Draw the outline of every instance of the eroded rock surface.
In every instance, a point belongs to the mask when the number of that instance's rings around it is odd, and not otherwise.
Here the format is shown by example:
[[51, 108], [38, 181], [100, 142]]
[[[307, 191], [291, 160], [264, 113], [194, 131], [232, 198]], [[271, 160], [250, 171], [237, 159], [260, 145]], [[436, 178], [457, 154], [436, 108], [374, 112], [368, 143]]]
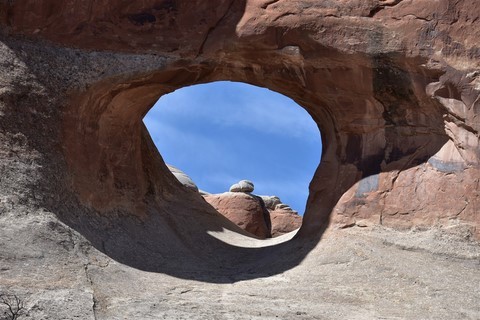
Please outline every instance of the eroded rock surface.
[[[3, 83], [2, 112], [10, 125], [4, 127], [4, 144], [24, 143], [35, 148], [44, 163], [32, 171], [34, 177], [41, 170], [61, 173], [49, 189], [69, 190], [84, 203], [99, 211], [125, 210], [142, 217], [146, 198], [150, 193], [159, 194], [169, 188], [164, 169], [149, 168], [159, 159], [144, 147], [141, 118], [159, 96], [186, 85], [218, 80], [244, 81], [278, 91], [294, 99], [310, 113], [321, 129], [325, 141], [322, 161], [313, 179], [302, 232], [307, 236], [317, 234], [331, 222], [338, 226], [352, 225], [361, 220], [402, 228], [418, 225], [440, 227], [459, 222], [469, 225], [473, 236], [478, 237], [479, 161], [479, 55], [476, 35], [479, 30], [476, 2], [469, 0], [457, 1], [369, 1], [321, 2], [306, 0], [289, 2], [277, 1], [153, 1], [124, 4], [113, 2], [33, 2], [27, 0], [1, 3]], [[12, 116], [18, 104], [33, 108], [28, 119]], [[51, 142], [33, 133], [48, 132]], [[15, 97], [22, 93], [29, 93], [20, 103]], [[62, 154], [45, 156], [60, 149]], [[6, 155], [5, 163], [11, 161], [11, 155]]]
[[275, 237], [291, 232], [300, 228], [302, 224], [302, 217], [295, 211], [290, 208], [278, 208], [273, 210], [269, 210], [272, 228], [271, 229], [272, 237]]
[[[213, 295], [222, 310], [238, 312], [232, 305], [260, 300], [255, 289], [279, 283], [290, 293], [300, 292], [309, 304], [293, 303], [295, 310], [259, 308], [272, 317], [362, 318], [367, 319], [393, 318], [478, 319], [478, 261], [456, 256], [455, 261], [406, 246], [397, 251], [366, 238], [358, 245], [349, 237], [340, 253], [334, 241], [321, 240], [326, 228], [333, 226], [380, 225], [403, 229], [439, 229], [457, 234], [466, 241], [480, 238], [480, 153], [479, 142], [480, 120], [480, 14], [477, 0], [330, 1], [296, 0], [203, 1], [197, 0], [93, 1], [19, 0], [0, 2], [0, 150], [1, 288], [24, 293], [32, 297], [31, 313], [39, 318], [60, 319], [74, 314], [81, 319], [106, 319], [153, 314], [152, 298], [168, 302], [168, 292], [178, 292], [179, 309], [189, 300], [194, 311], [199, 305], [186, 298]], [[159, 97], [180, 87], [217, 80], [243, 81], [283, 93], [305, 107], [322, 131], [323, 156], [312, 180], [303, 225], [296, 237], [289, 242], [263, 247], [242, 236], [242, 230], [217, 213], [196, 193], [177, 184], [140, 121]], [[143, 290], [155, 274], [160, 294]], [[219, 285], [243, 280], [244, 290]], [[171, 286], [163, 287], [166, 274], [176, 277]], [[225, 234], [235, 245], [220, 240], [215, 234]], [[181, 309], [177, 317], [191, 318], [192, 313]], [[181, 279], [193, 279], [210, 285], [197, 285]], [[272, 306], [279, 295], [269, 290]], [[155, 317], [175, 317], [157, 310]], [[133, 294], [153, 294], [129, 300]], [[353, 272], [340, 281], [338, 276]], [[290, 303], [295, 294], [284, 298]], [[70, 302], [73, 309], [62, 308]], [[250, 313], [246, 318], [261, 317]], [[112, 289], [111, 283], [122, 283]]]
[[272, 236], [271, 231], [271, 225], [269, 213], [265, 207], [260, 197], [243, 192], [227, 192], [222, 194], [213, 194], [204, 196], [205, 200], [211, 205], [220, 213], [234, 223], [244, 230], [262, 239], [269, 238]]
[[167, 166], [170, 171], [180, 183], [186, 187], [191, 189], [195, 191], [200, 191], [195, 183], [186, 173], [179, 169], [171, 165], [166, 164], [168, 165]]
[[271, 231], [272, 237], [275, 237], [291, 232], [300, 228], [302, 224], [302, 217], [288, 205], [281, 202], [280, 198], [276, 196], [260, 196], [264, 203], [267, 210], [268, 210], [271, 222]]
[[220, 213], [241, 228], [246, 231], [262, 239], [279, 236], [298, 229], [302, 226], [302, 217], [288, 205], [281, 202], [280, 198], [276, 196], [258, 196], [250, 193], [254, 190], [254, 183], [247, 180], [243, 180], [238, 183], [233, 185], [228, 192], [221, 194], [212, 194], [204, 195], [204, 199]]

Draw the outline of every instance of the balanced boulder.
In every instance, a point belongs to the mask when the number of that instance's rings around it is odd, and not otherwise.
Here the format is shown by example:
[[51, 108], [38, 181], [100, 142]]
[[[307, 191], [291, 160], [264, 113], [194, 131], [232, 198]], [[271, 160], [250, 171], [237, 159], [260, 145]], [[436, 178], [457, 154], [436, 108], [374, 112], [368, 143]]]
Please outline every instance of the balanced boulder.
[[237, 183], [231, 186], [229, 190], [231, 192], [241, 192], [250, 193], [254, 191], [254, 183], [248, 180], [242, 180]]

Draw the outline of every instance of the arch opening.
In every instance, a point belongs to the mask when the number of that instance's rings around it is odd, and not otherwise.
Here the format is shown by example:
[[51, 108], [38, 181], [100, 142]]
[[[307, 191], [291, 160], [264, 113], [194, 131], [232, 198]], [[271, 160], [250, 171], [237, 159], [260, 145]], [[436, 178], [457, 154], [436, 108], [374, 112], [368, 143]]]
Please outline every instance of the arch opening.
[[[183, 184], [200, 192], [217, 210], [242, 228], [261, 238], [275, 237], [297, 229], [300, 225], [308, 195], [308, 186], [315, 170], [320, 162], [322, 145], [318, 127], [307, 112], [290, 98], [270, 90], [240, 82], [219, 81], [182, 88], [161, 97], [143, 120], [164, 160]], [[254, 190], [245, 192], [229, 192], [231, 186], [243, 179], [253, 182]]]
[[[122, 236], [113, 236], [116, 241], [106, 251], [120, 261], [145, 270], [171, 273], [184, 277], [192, 275], [179, 274], [178, 265], [182, 263], [182, 255], [196, 261], [190, 272], [215, 269], [221, 274], [237, 272], [239, 264], [247, 269], [259, 267], [272, 273], [282, 272], [299, 263], [318, 242], [329, 224], [335, 209], [335, 220], [356, 218], [363, 214], [374, 220], [378, 211], [356, 212], [362, 202], [379, 203], [376, 199], [396, 174], [424, 163], [442, 147], [448, 139], [440, 128], [443, 120], [437, 105], [408, 81], [408, 68], [403, 66], [394, 73], [387, 73], [392, 64], [372, 70], [370, 62], [358, 60], [356, 65], [351, 66], [351, 57], [346, 57], [341, 65], [341, 56], [336, 56], [336, 63], [314, 71], [304, 66], [308, 82], [297, 69], [266, 69], [260, 72], [248, 66], [223, 64], [212, 67], [207, 64], [175, 68], [115, 79], [96, 84], [72, 102], [74, 110], [65, 117], [66, 157], [72, 172], [72, 182], [81, 201], [107, 222], [95, 224], [95, 228], [112, 225], [111, 216], [115, 217], [115, 227]], [[265, 87], [290, 97], [305, 108], [322, 132], [322, 161], [313, 176], [302, 226], [292, 241], [260, 241], [246, 237], [237, 226], [223, 218], [196, 193], [182, 187], [168, 169], [141, 120], [161, 96], [187, 86], [221, 80], [238, 81]], [[112, 240], [112, 230], [82, 230], [101, 247]], [[131, 238], [138, 240], [138, 234], [142, 234], [140, 243], [132, 247], [132, 243], [118, 244]], [[419, 104], [429, 113], [429, 118], [411, 107]], [[246, 278], [257, 277], [258, 273], [241, 275]], [[174, 263], [164, 262], [167, 255]], [[160, 252], [162, 259], [156, 256], [151, 252]], [[138, 219], [142, 227], [134, 227]]]

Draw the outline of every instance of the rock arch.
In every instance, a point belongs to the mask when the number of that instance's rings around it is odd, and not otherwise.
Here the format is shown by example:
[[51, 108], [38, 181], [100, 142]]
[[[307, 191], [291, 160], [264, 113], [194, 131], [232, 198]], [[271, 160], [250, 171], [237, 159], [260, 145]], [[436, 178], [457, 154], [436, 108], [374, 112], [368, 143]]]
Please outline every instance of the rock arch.
[[[299, 262], [331, 223], [347, 226], [362, 222], [399, 227], [447, 225], [453, 221], [468, 225], [478, 237], [479, 132], [478, 117], [479, 100], [478, 43], [452, 22], [472, 20], [470, 6], [476, 3], [440, 1], [435, 9], [426, 1], [420, 1], [413, 12], [407, 2], [398, 1], [390, 6], [381, 1], [352, 1], [339, 7], [336, 2], [298, 1], [294, 2], [270, 1], [150, 1], [127, 3], [83, 1], [75, 15], [64, 18], [70, 4], [51, 1], [6, 2], [1, 4], [3, 85], [1, 104], [3, 150], [19, 148], [20, 153], [2, 152], [3, 163], [18, 163], [2, 170], [7, 173], [1, 187], [5, 196], [17, 199], [26, 206], [51, 211], [115, 259], [145, 270], [177, 273], [170, 260], [187, 261], [194, 250], [197, 267], [230, 266], [226, 261], [248, 261], [246, 268], [260, 264], [272, 266], [269, 272], [279, 272]], [[293, 99], [309, 112], [321, 129], [324, 150], [321, 164], [313, 177], [303, 225], [295, 241], [263, 249], [234, 247], [212, 238], [207, 232], [225, 228], [238, 231], [204, 204], [198, 196], [182, 188], [169, 173], [142, 124], [141, 118], [161, 95], [183, 86], [218, 80], [240, 81], [275, 90]], [[272, 260], [272, 251], [289, 257], [281, 262]], [[478, 20], [473, 20], [470, 28], [479, 31]], [[134, 239], [140, 244], [126, 250]], [[292, 254], [295, 245], [305, 249]]]

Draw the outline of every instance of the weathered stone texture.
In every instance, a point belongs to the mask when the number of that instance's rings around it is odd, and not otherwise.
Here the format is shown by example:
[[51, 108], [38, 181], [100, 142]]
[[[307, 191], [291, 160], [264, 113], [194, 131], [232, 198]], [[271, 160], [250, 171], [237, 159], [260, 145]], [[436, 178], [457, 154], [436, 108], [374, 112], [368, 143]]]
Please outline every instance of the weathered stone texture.
[[[465, 238], [480, 238], [480, 140], [480, 13], [477, 0], [347, 0], [248, 0], [191, 0], [95, 1], [20, 0], [0, 2], [0, 171], [1, 273], [0, 288], [12, 288], [29, 294], [38, 306], [30, 310], [39, 318], [64, 318], [73, 314], [81, 318], [117, 318], [128, 313], [114, 297], [124, 288], [111, 292], [108, 282], [124, 284], [126, 274], [132, 274], [131, 284], [161, 273], [218, 284], [281, 274], [301, 264], [312, 250], [310, 265], [290, 281], [325, 288], [325, 265], [339, 265], [327, 278], [336, 279], [354, 264], [364, 272], [363, 258], [370, 257], [374, 274], [354, 273], [349, 283], [360, 300], [353, 302], [350, 287], [341, 292], [344, 283], [331, 283], [337, 290], [314, 295], [312, 311], [320, 300], [340, 306], [351, 303], [350, 309], [339, 314], [342, 319], [359, 314], [359, 306], [373, 306], [360, 315], [365, 319], [386, 318], [433, 317], [437, 319], [478, 318], [478, 280], [478, 266], [468, 261], [450, 270], [445, 260], [430, 256], [430, 264], [440, 261], [448, 277], [424, 282], [410, 279], [411, 264], [381, 266], [386, 260], [353, 245], [347, 260], [334, 248], [324, 248], [328, 254], [317, 254], [316, 247], [327, 226], [384, 225], [396, 228], [440, 228]], [[292, 98], [308, 111], [323, 133], [323, 156], [312, 180], [302, 227], [292, 241], [262, 247], [256, 240], [238, 235], [245, 233], [206, 203], [199, 193], [182, 187], [168, 169], [144, 127], [141, 120], [159, 97], [181, 87], [218, 80], [242, 81], [269, 88]], [[390, 279], [392, 269], [398, 277], [398, 287], [412, 289], [399, 300], [386, 293], [383, 286], [371, 294], [358, 281]], [[401, 254], [426, 272], [432, 269], [405, 252]], [[424, 309], [425, 291], [438, 308]], [[79, 301], [71, 310], [63, 310], [64, 301]], [[225, 234], [236, 241], [232, 245], [218, 238]], [[215, 301], [228, 298], [220, 288]], [[316, 270], [315, 277], [304, 280], [309, 270]], [[279, 316], [287, 318], [295, 317], [289, 310]], [[144, 302], [145, 315], [154, 307]], [[444, 281], [453, 288], [442, 293]], [[60, 274], [58, 264], [68, 267]], [[313, 291], [303, 292], [311, 300]], [[93, 290], [83, 290], [89, 282]], [[469, 293], [457, 295], [465, 287]], [[165, 282], [158, 277], [158, 288]], [[322, 319], [322, 313], [311, 313]]]
[[[317, 234], [331, 222], [346, 225], [365, 219], [393, 226], [442, 226], [460, 222], [468, 224], [475, 236], [479, 236], [479, 132], [480, 50], [476, 36], [480, 31], [477, 6], [474, 1], [382, 1], [215, 1], [152, 1], [125, 4], [111, 1], [95, 2], [14, 1], [1, 3], [2, 47], [2, 163], [7, 164], [20, 154], [9, 151], [17, 145], [24, 149], [18, 163], [4, 166], [3, 192], [9, 197], [13, 194], [53, 210], [61, 203], [58, 190], [69, 193], [89, 208], [99, 211], [125, 210], [136, 216], [145, 216], [149, 210], [146, 199], [153, 198], [159, 207], [165, 199], [182, 195], [176, 192], [165, 166], [148, 141], [141, 119], [159, 96], [183, 86], [217, 80], [243, 81], [267, 87], [289, 96], [306, 108], [321, 129], [324, 139], [324, 156], [313, 178], [301, 235]], [[29, 171], [25, 179], [14, 179]], [[26, 189], [37, 190], [34, 197]]]
[[[469, 224], [478, 237], [479, 130], [480, 50], [476, 35], [480, 30], [475, 1], [361, 1], [214, 1], [151, 1], [125, 4], [109, 1], [98, 2], [10, 1], [1, 3], [3, 85], [2, 98], [2, 127], [3, 163], [10, 163], [14, 154], [7, 152], [19, 141], [29, 148], [24, 154], [31, 158], [35, 153], [43, 164], [36, 166], [25, 159], [5, 170], [5, 176], [20, 176], [28, 166], [32, 170], [29, 177], [40, 177], [26, 187], [24, 180], [9, 184], [2, 192], [16, 189], [32, 202], [24, 188], [41, 188], [42, 202], [49, 198], [51, 207], [56, 208], [56, 190], [71, 190], [83, 203], [99, 211], [122, 209], [144, 216], [146, 198], [152, 193], [160, 203], [172, 183], [163, 164], [146, 146], [141, 119], [159, 96], [182, 86], [223, 79], [242, 81], [264, 86], [287, 95], [305, 107], [321, 128], [324, 139], [324, 157], [312, 181], [302, 234], [319, 233], [328, 221], [353, 223], [360, 218], [403, 227], [417, 224], [442, 226], [457, 220]], [[43, 178], [49, 172], [57, 172], [55, 182]]]
[[204, 195], [204, 199], [216, 210], [224, 216], [244, 230], [261, 239], [269, 238], [272, 236], [271, 231], [271, 225], [269, 213], [265, 207], [262, 200], [258, 197], [247, 193], [239, 192], [228, 192], [221, 194]]
[[271, 229], [272, 237], [274, 237], [282, 235], [298, 229], [302, 226], [302, 217], [296, 212], [288, 208], [284, 209], [278, 208], [280, 209], [269, 210], [270, 218], [272, 227]]
[[220, 213], [241, 228], [246, 231], [262, 239], [279, 236], [299, 229], [302, 224], [302, 217], [287, 205], [282, 203], [278, 197], [274, 196], [259, 196], [244, 192], [236, 191], [238, 192], [227, 192], [220, 194], [212, 194], [204, 195], [204, 199]]

